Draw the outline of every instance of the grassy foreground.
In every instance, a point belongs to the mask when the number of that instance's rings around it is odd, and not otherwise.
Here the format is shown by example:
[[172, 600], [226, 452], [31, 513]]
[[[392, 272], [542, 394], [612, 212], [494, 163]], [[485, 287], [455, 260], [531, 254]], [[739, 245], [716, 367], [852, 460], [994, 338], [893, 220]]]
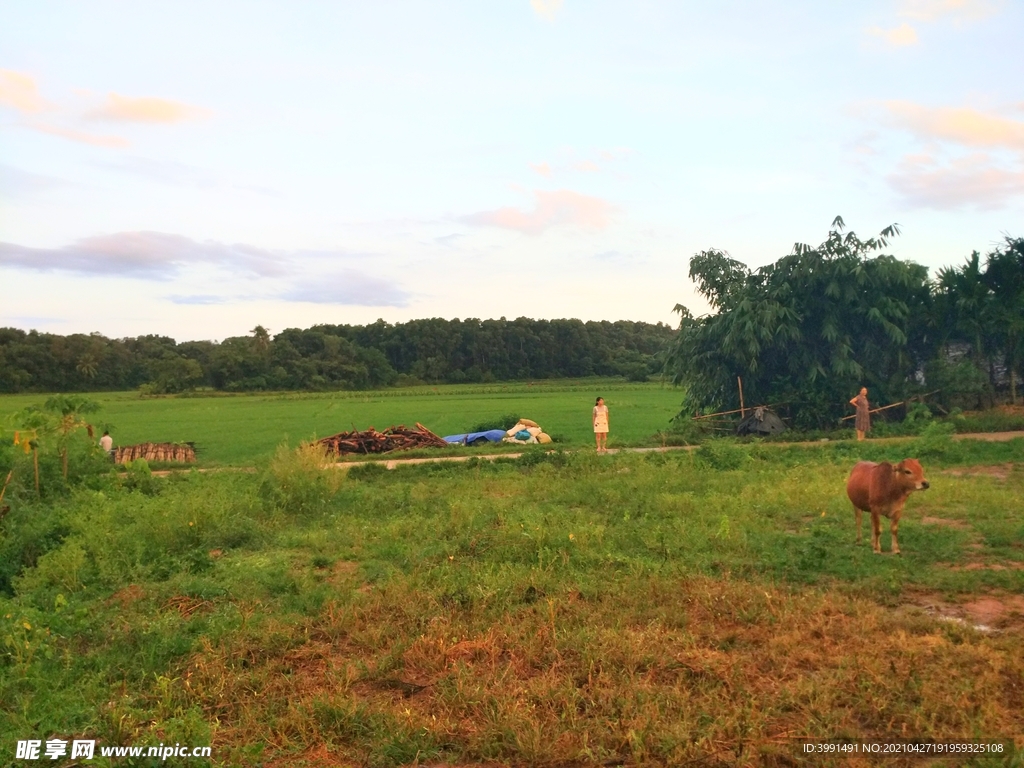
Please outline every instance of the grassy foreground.
[[[107, 477], [43, 507], [17, 495], [2, 525], [0, 568], [0, 764], [13, 760], [15, 739], [86, 736], [105, 744], [175, 743], [213, 746], [214, 765], [804, 765], [791, 737], [1014, 739], [1024, 748], [1024, 442], [966, 445], [935, 436], [907, 446], [836, 444], [820, 447], [741, 446], [715, 440], [692, 453], [605, 456], [532, 452], [519, 460], [323, 471], [315, 454], [282, 450], [254, 474]], [[854, 458], [896, 458], [893, 449], [920, 455], [933, 488], [910, 499], [900, 534], [904, 557], [872, 556], [867, 540], [855, 546], [853, 516], [843, 492], [844, 477]], [[990, 631], [976, 630], [978, 606], [987, 606]]]
[[[142, 398], [136, 393], [97, 393], [89, 396], [103, 407], [89, 418], [97, 424], [110, 424], [116, 446], [151, 441], [196, 442], [202, 465], [240, 465], [271, 456], [283, 437], [293, 443], [350, 429], [421, 423], [442, 436], [464, 432], [479, 424], [512, 413], [537, 421], [564, 446], [592, 444], [591, 410], [598, 395], [604, 396], [611, 411], [611, 446], [646, 444], [678, 411], [681, 395], [677, 389], [657, 384], [626, 383], [620, 380], [591, 380], [479, 385], [445, 385], [359, 392], [303, 393], [186, 397]], [[45, 400], [46, 395], [0, 395], [0, 426], [17, 410]]]

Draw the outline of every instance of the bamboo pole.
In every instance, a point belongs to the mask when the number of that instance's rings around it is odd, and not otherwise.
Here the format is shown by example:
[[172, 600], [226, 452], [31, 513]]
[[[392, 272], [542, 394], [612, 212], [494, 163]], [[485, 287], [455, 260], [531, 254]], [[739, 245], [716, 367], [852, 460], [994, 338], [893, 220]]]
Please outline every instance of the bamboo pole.
[[744, 397], [743, 395], [742, 380], [740, 376], [737, 376], [738, 387], [739, 391], [740, 409], [741, 420], [745, 418]]
[[[923, 398], [935, 394], [942, 390], [937, 390], [918, 396], [912, 397], [905, 401], [902, 401], [885, 406], [869, 410], [869, 413], [875, 413], [912, 402], [916, 399], [923, 401]], [[842, 417], [841, 421], [843, 421], [856, 418], [856, 414]]]
[[[693, 418], [690, 420], [697, 420], [711, 418], [717, 416], [728, 415], [737, 413], [741, 413], [739, 409], [735, 410], [727, 411], [691, 417]], [[762, 406], [757, 406], [755, 407], [774, 408], [785, 403], [778, 403]]]

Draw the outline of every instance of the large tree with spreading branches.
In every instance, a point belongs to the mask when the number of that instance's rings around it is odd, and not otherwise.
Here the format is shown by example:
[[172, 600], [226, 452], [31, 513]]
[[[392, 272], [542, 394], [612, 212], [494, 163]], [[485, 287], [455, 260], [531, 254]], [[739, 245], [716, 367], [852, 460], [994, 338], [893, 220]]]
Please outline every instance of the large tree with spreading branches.
[[930, 348], [927, 325], [929, 294], [927, 268], [878, 253], [900, 231], [894, 223], [877, 236], [863, 241], [852, 231], [844, 234], [844, 221], [836, 217], [825, 241], [815, 247], [797, 242], [792, 252], [774, 263], [753, 271], [721, 250], [705, 250], [691, 258], [689, 275], [714, 312], [697, 318], [684, 306], [676, 305], [682, 321], [665, 366], [673, 382], [686, 388], [682, 414], [739, 408], [738, 377], [742, 378], [746, 404], [787, 403], [796, 423], [805, 426], [826, 426], [848, 411], [846, 402], [862, 386], [868, 386], [876, 400], [895, 398], [906, 393]]

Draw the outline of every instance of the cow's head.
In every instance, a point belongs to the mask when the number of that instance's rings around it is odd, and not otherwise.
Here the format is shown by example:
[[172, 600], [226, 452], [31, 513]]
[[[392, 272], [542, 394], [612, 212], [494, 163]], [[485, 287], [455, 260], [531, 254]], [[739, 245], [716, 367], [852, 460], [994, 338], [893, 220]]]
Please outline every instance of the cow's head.
[[924, 476], [923, 468], [917, 459], [907, 458], [897, 464], [894, 469], [895, 471], [897, 483], [908, 490], [921, 490], [928, 489], [930, 485]]

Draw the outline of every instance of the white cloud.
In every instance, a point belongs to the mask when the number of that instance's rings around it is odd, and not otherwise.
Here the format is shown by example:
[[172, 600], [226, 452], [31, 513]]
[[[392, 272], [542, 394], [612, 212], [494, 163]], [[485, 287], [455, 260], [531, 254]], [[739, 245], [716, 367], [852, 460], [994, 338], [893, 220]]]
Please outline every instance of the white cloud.
[[28, 114], [35, 113], [51, 108], [50, 104], [40, 96], [35, 80], [31, 76], [10, 70], [0, 69], [0, 103], [14, 109], [19, 112]]
[[246, 296], [237, 296], [237, 284], [230, 284], [227, 295], [214, 293], [165, 295], [165, 299], [180, 305], [215, 305], [247, 300], [267, 299], [320, 304], [403, 307], [408, 304], [411, 295], [393, 282], [352, 269], [337, 270], [339, 260], [361, 255], [337, 250], [270, 250], [240, 243], [228, 244], [210, 240], [199, 242], [180, 235], [156, 232], [120, 232], [114, 234], [84, 238], [60, 248], [35, 248], [0, 242], [0, 268], [6, 267], [48, 272], [66, 272], [92, 276], [123, 277], [151, 280], [168, 280], [182, 276], [186, 269], [212, 265], [230, 273], [231, 277], [273, 278], [272, 288], [261, 288], [258, 282], [248, 286]]
[[932, 108], [911, 102], [894, 100], [884, 103], [891, 120], [920, 138], [926, 140], [942, 140], [970, 146], [1024, 150], [1024, 121], [1014, 120], [980, 112], [970, 108], [954, 108], [946, 107]]
[[604, 229], [616, 208], [605, 200], [568, 190], [544, 191], [534, 191], [535, 205], [532, 210], [525, 211], [510, 207], [468, 215], [461, 219], [467, 223], [480, 226], [490, 226], [509, 229], [532, 235], [538, 235], [550, 228], [560, 226], [574, 226], [586, 229]]
[[890, 45], [896, 47], [901, 47], [914, 45], [918, 43], [918, 37], [915, 29], [906, 22], [897, 27], [892, 29], [884, 29], [876, 26], [871, 27], [867, 30], [870, 35], [881, 39]]
[[886, 178], [890, 184], [908, 206], [948, 210], [963, 208], [992, 209], [1006, 206], [1013, 198], [1024, 194], [1024, 171], [1007, 169], [984, 153], [978, 153], [944, 163], [929, 155], [907, 155], [901, 162], [897, 170]]
[[138, 232], [123, 232], [83, 238], [61, 248], [37, 248], [0, 242], [0, 267], [6, 266], [41, 271], [64, 271], [82, 274], [123, 276], [148, 279], [166, 279], [172, 277], [186, 264], [212, 264], [234, 271], [261, 276], [281, 275], [284, 271], [285, 255], [243, 244], [225, 244], [214, 241], [197, 242], [181, 235], [156, 232], [142, 231]]
[[530, 4], [535, 13], [548, 21], [552, 21], [563, 4], [563, 0], [530, 0]]
[[91, 119], [120, 122], [165, 123], [172, 123], [207, 117], [212, 113], [207, 109], [171, 100], [153, 97], [129, 97], [110, 92], [104, 104], [87, 112], [86, 117]]
[[552, 173], [552, 170], [550, 166], [547, 162], [541, 162], [537, 163], [530, 163], [529, 166], [537, 173], [545, 177], [550, 177]]

